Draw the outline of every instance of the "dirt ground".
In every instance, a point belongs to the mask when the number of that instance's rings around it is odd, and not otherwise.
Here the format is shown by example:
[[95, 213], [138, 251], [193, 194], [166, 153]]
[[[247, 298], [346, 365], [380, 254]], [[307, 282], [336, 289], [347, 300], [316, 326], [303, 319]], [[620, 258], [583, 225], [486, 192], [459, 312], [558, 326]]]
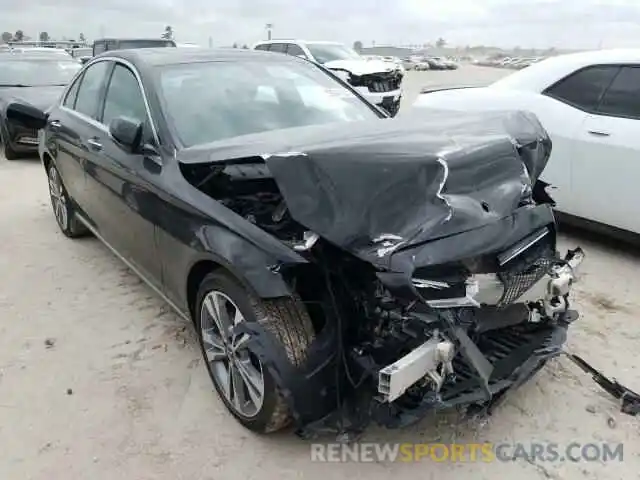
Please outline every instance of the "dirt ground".
[[[256, 436], [243, 429], [228, 414], [212, 388], [199, 355], [192, 327], [178, 317], [94, 238], [71, 241], [58, 232], [49, 204], [44, 172], [36, 160], [8, 162], [0, 158], [0, 447], [0, 480], [43, 479], [94, 480], [118, 478], [184, 480], [276, 478], [287, 479], [365, 478], [369, 480], [400, 478], [428, 480], [517, 478], [526, 479], [638, 479], [640, 442], [638, 419], [620, 414], [617, 405], [567, 359], [553, 360], [536, 378], [513, 394], [486, 424], [461, 424], [453, 411], [429, 417], [416, 426], [398, 432], [371, 427], [362, 441], [401, 442], [489, 442], [624, 443], [624, 462], [564, 462], [535, 464], [522, 460], [506, 463], [382, 463], [312, 464], [309, 445], [288, 432], [267, 437]], [[588, 255], [573, 303], [583, 314], [570, 332], [569, 348], [630, 387], [640, 389], [640, 372], [637, 354], [640, 343], [640, 248], [630, 248], [583, 233], [562, 236], [563, 247], [583, 246]], [[475, 78], [478, 83], [504, 73], [470, 67], [454, 72], [430, 72], [409, 77], [410, 84], [422, 85], [444, 81], [460, 84]]]

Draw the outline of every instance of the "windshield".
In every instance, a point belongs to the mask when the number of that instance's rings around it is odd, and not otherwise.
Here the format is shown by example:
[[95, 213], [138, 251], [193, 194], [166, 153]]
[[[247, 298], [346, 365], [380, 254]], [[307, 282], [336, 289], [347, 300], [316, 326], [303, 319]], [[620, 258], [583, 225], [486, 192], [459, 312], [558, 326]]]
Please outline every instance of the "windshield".
[[150, 39], [146, 40], [118, 40], [118, 49], [129, 49], [146, 48], [169, 47], [175, 47], [175, 42], [171, 40], [159, 40]]
[[349, 48], [343, 45], [335, 44], [319, 44], [307, 43], [306, 45], [316, 62], [323, 64], [330, 61], [337, 60], [360, 59], [363, 58], [352, 49]]
[[13, 59], [6, 61], [0, 60], [0, 87], [23, 86], [44, 86], [67, 85], [76, 73], [82, 67], [78, 62], [70, 60], [44, 59]]
[[372, 108], [349, 90], [312, 64], [286, 61], [276, 63], [260, 61], [244, 62], [218, 62], [174, 65], [159, 67], [161, 98], [169, 118], [181, 142], [187, 147], [258, 132], [338, 122], [347, 122], [379, 118]]

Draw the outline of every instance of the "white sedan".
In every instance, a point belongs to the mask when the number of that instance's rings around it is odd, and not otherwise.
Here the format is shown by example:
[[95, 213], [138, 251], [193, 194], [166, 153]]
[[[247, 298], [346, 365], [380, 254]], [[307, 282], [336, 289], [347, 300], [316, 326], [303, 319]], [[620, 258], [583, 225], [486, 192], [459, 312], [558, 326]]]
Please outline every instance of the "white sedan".
[[445, 89], [421, 94], [413, 106], [455, 111], [484, 110], [527, 110], [536, 114], [553, 141], [552, 155], [541, 179], [552, 185], [550, 193], [557, 203], [558, 210], [569, 215], [640, 234], [640, 50], [602, 50], [559, 56], [545, 60], [508, 76], [486, 87]]

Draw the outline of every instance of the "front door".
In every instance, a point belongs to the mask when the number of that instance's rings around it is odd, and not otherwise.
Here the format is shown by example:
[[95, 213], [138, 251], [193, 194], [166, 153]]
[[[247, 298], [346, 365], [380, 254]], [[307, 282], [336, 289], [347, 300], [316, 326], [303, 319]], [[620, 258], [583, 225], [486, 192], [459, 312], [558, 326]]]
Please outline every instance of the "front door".
[[159, 165], [118, 143], [109, 133], [109, 126], [114, 118], [125, 117], [144, 123], [146, 143], [155, 143], [142, 91], [135, 75], [130, 68], [120, 63], [115, 63], [106, 87], [103, 105], [97, 119], [104, 127], [91, 138], [87, 139], [89, 150], [87, 166], [87, 189], [94, 198], [92, 209], [98, 223], [105, 233], [105, 239], [142, 274], [160, 289], [161, 283], [161, 263], [157, 257], [155, 231], [154, 182], [160, 172]]

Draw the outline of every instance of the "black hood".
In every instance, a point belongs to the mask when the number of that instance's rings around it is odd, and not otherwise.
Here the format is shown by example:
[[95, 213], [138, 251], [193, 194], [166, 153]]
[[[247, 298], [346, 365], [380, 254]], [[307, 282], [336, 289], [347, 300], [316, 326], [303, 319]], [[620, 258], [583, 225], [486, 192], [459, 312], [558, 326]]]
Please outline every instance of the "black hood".
[[14, 101], [24, 102], [32, 105], [44, 111], [53, 105], [60, 97], [65, 88], [64, 86], [37, 86], [33, 87], [0, 88], [0, 97], [7, 103]]
[[264, 159], [280, 190], [293, 218], [302, 225], [334, 244], [365, 258], [377, 257], [380, 264], [396, 250], [483, 227], [509, 217], [531, 200], [532, 185], [545, 167], [551, 151], [551, 141], [535, 116], [525, 112], [455, 113], [421, 113], [396, 119], [274, 132], [226, 142], [211, 148], [185, 150], [181, 162], [203, 161], [205, 150], [208, 162], [260, 156]]

